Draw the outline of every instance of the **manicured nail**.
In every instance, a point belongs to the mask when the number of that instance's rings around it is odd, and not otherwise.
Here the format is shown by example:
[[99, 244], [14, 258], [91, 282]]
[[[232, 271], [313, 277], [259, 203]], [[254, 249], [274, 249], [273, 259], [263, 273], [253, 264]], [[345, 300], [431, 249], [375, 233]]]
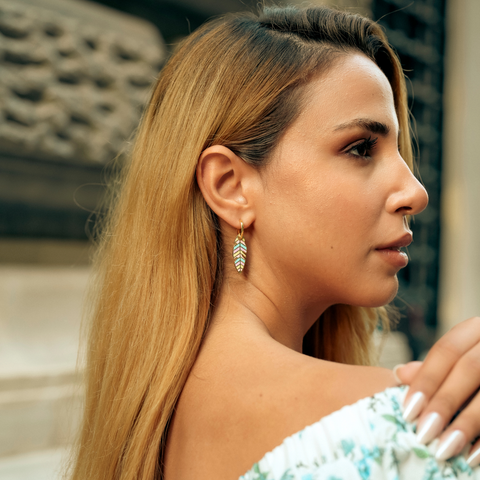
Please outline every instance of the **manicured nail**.
[[408, 422], [412, 422], [417, 418], [421, 411], [424, 406], [425, 400], [425, 395], [421, 392], [414, 393], [405, 407], [403, 414], [403, 418]]
[[401, 385], [403, 383], [398, 376], [397, 373], [398, 368], [402, 367], [405, 365], [403, 364], [399, 364], [395, 366], [392, 371], [395, 379], [397, 383], [397, 385]]
[[446, 460], [450, 458], [460, 451], [466, 443], [466, 438], [463, 432], [456, 430], [449, 435], [446, 439], [441, 442], [435, 456], [436, 459], [441, 461]]
[[441, 433], [443, 425], [442, 419], [438, 413], [432, 412], [424, 419], [418, 424], [417, 429], [417, 433], [416, 437], [418, 442], [425, 445], [429, 443]]
[[480, 464], [480, 447], [473, 451], [472, 453], [467, 460], [468, 465], [473, 468], [474, 467]]

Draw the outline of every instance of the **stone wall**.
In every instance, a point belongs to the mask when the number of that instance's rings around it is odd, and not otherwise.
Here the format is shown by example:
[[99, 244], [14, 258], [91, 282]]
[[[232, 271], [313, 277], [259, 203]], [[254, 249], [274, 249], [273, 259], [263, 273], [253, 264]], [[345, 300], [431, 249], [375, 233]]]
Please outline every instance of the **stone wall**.
[[[64, 0], [0, 0], [0, 478], [9, 469], [13, 456], [38, 451], [52, 452], [70, 443], [80, 417], [82, 400], [80, 376], [76, 369], [82, 303], [89, 273], [87, 241], [55, 241], [51, 238], [84, 238], [87, 219], [103, 195], [104, 169], [122, 150], [137, 125], [151, 88], [166, 57], [165, 45], [157, 29], [147, 22], [86, 1]], [[21, 459], [11, 465], [23, 469]], [[42, 478], [37, 469], [31, 478]]]
[[166, 47], [156, 28], [147, 22], [87, 1], [63, 0], [17, 1], [0, 0], [0, 236], [67, 238], [86, 239], [85, 227], [89, 214], [96, 209], [104, 192], [99, 186], [105, 183], [104, 167], [126, 148], [150, 94], [151, 88], [166, 57]]
[[[33, 6], [24, 1], [0, 0], [0, 53], [2, 74], [0, 78], [0, 95], [3, 100], [0, 115], [0, 153], [51, 161], [101, 163], [109, 162], [119, 151], [137, 124], [151, 86], [157, 75], [165, 56], [164, 46], [156, 30], [145, 22], [141, 22], [145, 30], [130, 25], [141, 21], [131, 20], [116, 12], [108, 12], [108, 18], [102, 18], [107, 10], [94, 4], [88, 4], [88, 16], [84, 9], [87, 2], [77, 2], [62, 0], [61, 4], [70, 4], [68, 15], [56, 8], [55, 2], [36, 2]], [[118, 23], [113, 22], [112, 15], [120, 18]], [[127, 25], [124, 30], [118, 24]], [[94, 15], [97, 22], [90, 21]]]

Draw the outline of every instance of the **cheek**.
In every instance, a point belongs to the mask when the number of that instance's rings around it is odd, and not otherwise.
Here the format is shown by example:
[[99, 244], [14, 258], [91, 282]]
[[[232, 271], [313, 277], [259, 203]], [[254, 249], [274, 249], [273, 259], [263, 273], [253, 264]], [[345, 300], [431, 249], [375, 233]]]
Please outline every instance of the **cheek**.
[[367, 197], [363, 183], [356, 181], [349, 181], [349, 177], [334, 175], [324, 176], [330, 181], [316, 182], [311, 181], [307, 183], [301, 193], [301, 201], [292, 207], [292, 217], [300, 220], [317, 242], [328, 243], [334, 248], [338, 246], [359, 241], [365, 237], [374, 222], [375, 215], [373, 203]]
[[324, 168], [320, 174], [314, 175], [311, 168], [304, 176], [297, 170], [291, 169], [289, 174], [271, 183], [258, 217], [257, 244], [252, 251], [258, 247], [263, 257], [278, 277], [288, 278], [289, 288], [298, 289], [296, 294], [305, 296], [306, 301], [317, 298], [319, 293], [337, 303], [345, 303], [367, 306], [378, 306], [389, 302], [397, 289], [396, 278], [390, 274], [380, 278], [376, 262], [372, 264], [372, 248], [376, 243], [381, 224], [383, 207], [382, 191], [357, 171], [352, 173], [328, 171]]
[[357, 182], [348, 181], [348, 177], [323, 171], [317, 175], [312, 174], [312, 169], [305, 171], [291, 169], [288, 176], [279, 177], [273, 185], [273, 181], [266, 196], [269, 200], [266, 205], [263, 220], [271, 235], [284, 237], [281, 242], [271, 242], [282, 245], [282, 251], [288, 250], [290, 257], [303, 266], [310, 261], [335, 264], [351, 262], [352, 256], [361, 251], [361, 239], [365, 240], [372, 225], [373, 213], [368, 211], [366, 199], [361, 197], [365, 189]]

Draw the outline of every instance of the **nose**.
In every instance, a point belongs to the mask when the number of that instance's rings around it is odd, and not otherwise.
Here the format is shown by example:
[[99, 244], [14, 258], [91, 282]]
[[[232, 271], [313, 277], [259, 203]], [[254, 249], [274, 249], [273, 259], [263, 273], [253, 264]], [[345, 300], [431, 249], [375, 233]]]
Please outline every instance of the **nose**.
[[415, 215], [423, 211], [428, 204], [428, 195], [423, 185], [419, 182], [403, 159], [399, 157], [400, 161], [396, 163], [397, 167], [393, 169], [394, 187], [387, 201], [387, 210], [392, 213], [400, 212], [403, 215]]

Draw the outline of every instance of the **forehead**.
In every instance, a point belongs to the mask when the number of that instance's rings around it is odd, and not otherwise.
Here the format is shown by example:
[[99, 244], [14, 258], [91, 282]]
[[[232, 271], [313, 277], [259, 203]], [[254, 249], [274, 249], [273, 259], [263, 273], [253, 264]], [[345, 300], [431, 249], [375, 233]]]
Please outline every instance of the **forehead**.
[[357, 118], [369, 118], [387, 125], [394, 131], [398, 130], [398, 122], [395, 110], [393, 94], [389, 81], [377, 65], [363, 54], [349, 54], [339, 58], [331, 69], [325, 74], [313, 78], [305, 88], [301, 112], [294, 124], [303, 124], [307, 123], [326, 132], [334, 130], [336, 126], [348, 123]]

